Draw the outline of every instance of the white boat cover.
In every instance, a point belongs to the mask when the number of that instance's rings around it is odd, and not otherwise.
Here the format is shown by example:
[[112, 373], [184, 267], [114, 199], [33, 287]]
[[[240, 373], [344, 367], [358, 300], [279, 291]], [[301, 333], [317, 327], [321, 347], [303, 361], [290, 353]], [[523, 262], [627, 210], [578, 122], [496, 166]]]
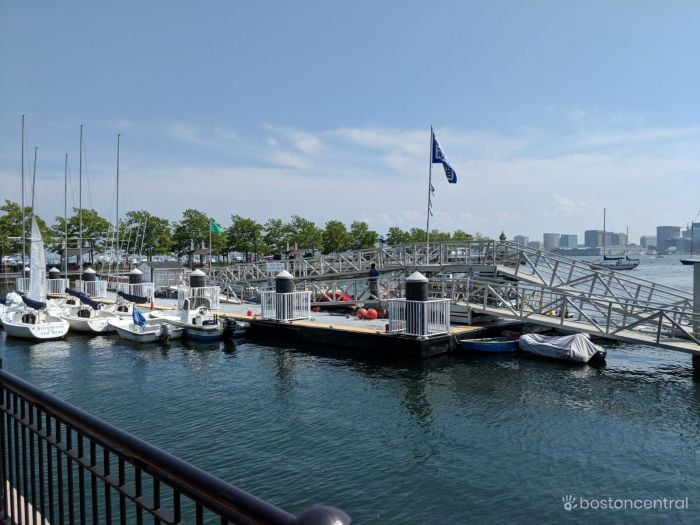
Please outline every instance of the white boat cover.
[[548, 336], [536, 334], [524, 334], [519, 339], [519, 346], [520, 350], [533, 354], [551, 358], [582, 363], [586, 363], [598, 353], [601, 357], [605, 357], [606, 351], [601, 347], [591, 342], [589, 338], [583, 334], [576, 334], [568, 336]]

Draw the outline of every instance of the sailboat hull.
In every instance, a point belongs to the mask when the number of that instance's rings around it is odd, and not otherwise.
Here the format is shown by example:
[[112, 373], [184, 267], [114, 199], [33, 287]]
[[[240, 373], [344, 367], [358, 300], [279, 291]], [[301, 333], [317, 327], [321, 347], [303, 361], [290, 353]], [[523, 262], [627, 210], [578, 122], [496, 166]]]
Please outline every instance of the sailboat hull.
[[67, 321], [56, 318], [48, 318], [35, 323], [21, 321], [24, 313], [18, 312], [17, 313], [4, 316], [2, 320], [7, 335], [20, 338], [38, 340], [45, 340], [58, 339], [64, 337], [67, 333], [70, 325]]

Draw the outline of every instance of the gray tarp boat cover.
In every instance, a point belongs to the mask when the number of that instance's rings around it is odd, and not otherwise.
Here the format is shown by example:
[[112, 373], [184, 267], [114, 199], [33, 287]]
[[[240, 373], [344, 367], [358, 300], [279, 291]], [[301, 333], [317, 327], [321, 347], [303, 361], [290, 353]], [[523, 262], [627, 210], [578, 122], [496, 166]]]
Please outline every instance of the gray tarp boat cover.
[[591, 342], [589, 338], [582, 334], [576, 334], [568, 336], [547, 336], [536, 334], [524, 334], [519, 339], [519, 346], [520, 350], [533, 354], [546, 357], [581, 363], [588, 363], [592, 358], [601, 359], [605, 357], [606, 351], [601, 347]]

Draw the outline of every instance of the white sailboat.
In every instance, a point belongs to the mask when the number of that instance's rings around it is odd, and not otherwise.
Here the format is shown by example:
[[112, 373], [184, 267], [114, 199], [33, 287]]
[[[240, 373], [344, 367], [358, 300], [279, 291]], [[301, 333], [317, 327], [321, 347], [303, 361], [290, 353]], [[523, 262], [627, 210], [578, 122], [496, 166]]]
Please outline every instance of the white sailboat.
[[25, 304], [20, 307], [16, 306], [7, 310], [3, 315], [2, 321], [8, 336], [39, 340], [56, 339], [65, 336], [69, 328], [69, 323], [60, 318], [58, 309], [47, 307], [46, 280], [46, 265], [43, 241], [35, 217], [32, 217], [31, 256], [31, 269], [29, 285], [29, 292], [23, 300]]

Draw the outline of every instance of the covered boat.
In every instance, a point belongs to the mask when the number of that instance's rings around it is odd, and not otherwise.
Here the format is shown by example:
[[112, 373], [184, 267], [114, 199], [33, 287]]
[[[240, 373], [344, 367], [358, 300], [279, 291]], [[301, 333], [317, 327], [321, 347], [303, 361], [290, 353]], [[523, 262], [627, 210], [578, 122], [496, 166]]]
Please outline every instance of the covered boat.
[[607, 352], [601, 347], [591, 342], [587, 336], [581, 333], [567, 336], [548, 336], [537, 334], [525, 334], [520, 337], [518, 342], [520, 350], [530, 354], [560, 360], [579, 363], [599, 362], [604, 360]]

